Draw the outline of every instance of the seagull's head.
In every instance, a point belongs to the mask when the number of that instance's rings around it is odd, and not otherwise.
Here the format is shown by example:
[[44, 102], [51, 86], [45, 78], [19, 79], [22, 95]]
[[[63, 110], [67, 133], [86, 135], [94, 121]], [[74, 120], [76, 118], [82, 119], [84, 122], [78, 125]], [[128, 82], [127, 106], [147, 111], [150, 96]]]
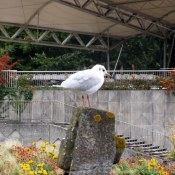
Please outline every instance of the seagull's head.
[[98, 71], [105, 76], [111, 77], [111, 76], [108, 72], [107, 74], [106, 68], [102, 65], [96, 64], [98, 65], [96, 65], [91, 69], [94, 69]]

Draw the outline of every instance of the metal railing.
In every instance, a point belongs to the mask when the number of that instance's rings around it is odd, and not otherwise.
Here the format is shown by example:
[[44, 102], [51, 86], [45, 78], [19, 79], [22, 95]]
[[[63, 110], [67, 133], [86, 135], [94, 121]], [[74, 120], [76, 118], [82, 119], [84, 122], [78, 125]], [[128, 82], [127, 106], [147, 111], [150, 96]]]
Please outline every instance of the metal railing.
[[[18, 71], [13, 70], [9, 71], [4, 71], [4, 77], [7, 81], [7, 87], [12, 87], [16, 86], [20, 77], [20, 76], [27, 75], [33, 75], [33, 80], [31, 84], [31, 85], [36, 86], [49, 86], [60, 85], [62, 81], [66, 79], [71, 75], [78, 71]], [[139, 79], [146, 80], [152, 82], [161, 77], [165, 78], [169, 77], [169, 73], [167, 72], [172, 72], [175, 70], [169, 70], [165, 69], [167, 70], [117, 70], [113, 72], [114, 71], [108, 71], [112, 76], [113, 74], [112, 80], [115, 81], [121, 82], [124, 81], [130, 83], [134, 79], [138, 80]]]

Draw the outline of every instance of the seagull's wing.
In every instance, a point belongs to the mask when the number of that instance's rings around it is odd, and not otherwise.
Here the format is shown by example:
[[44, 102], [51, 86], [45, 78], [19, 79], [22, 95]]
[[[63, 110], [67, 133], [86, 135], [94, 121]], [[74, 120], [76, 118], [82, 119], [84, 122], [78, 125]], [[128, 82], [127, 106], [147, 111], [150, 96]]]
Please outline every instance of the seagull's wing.
[[66, 80], [62, 82], [61, 86], [65, 88], [79, 90], [81, 91], [85, 91], [89, 89], [98, 84], [102, 84], [103, 82], [100, 76], [97, 76], [97, 72], [96, 71], [88, 70], [83, 70], [85, 71], [80, 71], [72, 75]]

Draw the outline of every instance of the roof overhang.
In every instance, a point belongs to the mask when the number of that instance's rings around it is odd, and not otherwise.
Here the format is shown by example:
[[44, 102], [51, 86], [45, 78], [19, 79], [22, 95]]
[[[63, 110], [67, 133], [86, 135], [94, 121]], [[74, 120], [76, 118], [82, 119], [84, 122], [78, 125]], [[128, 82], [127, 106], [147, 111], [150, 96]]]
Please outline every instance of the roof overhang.
[[[7, 41], [51, 46], [72, 48], [103, 51], [108, 51], [113, 49], [123, 42], [132, 37], [143, 34], [151, 35], [165, 40], [170, 35], [175, 32], [174, 28], [175, 26], [175, 0], [5, 0], [7, 1], [0, 0], [1, 7], [0, 8], [0, 29], [1, 31], [0, 40]], [[7, 26], [13, 27], [17, 28], [11, 36], [7, 30]], [[109, 38], [118, 38], [117, 43], [113, 45], [109, 45]], [[60, 38], [60, 33], [65, 31], [67, 35], [64, 39]], [[83, 39], [82, 35], [88, 35], [89, 41], [85, 43]], [[24, 31], [28, 36], [27, 38], [22, 38], [21, 35]], [[48, 36], [51, 37], [52, 41], [44, 39]], [[33, 34], [34, 29], [37, 31], [37, 36]], [[76, 42], [71, 42], [73, 40]]]

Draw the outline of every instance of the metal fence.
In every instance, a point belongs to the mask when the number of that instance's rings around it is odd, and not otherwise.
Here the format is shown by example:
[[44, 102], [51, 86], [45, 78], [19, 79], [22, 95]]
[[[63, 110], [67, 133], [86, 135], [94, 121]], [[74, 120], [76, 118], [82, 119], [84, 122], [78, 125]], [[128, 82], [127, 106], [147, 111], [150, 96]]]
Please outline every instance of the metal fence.
[[[12, 70], [10, 71], [4, 71], [4, 77], [7, 81], [7, 86], [9, 87], [13, 87], [17, 85], [18, 83], [19, 78], [22, 76], [28, 75], [32, 75], [33, 76], [33, 80], [31, 84], [31, 85], [36, 86], [51, 86], [60, 85], [62, 81], [68, 78], [69, 76], [78, 71], [18, 71]], [[165, 70], [160, 69], [162, 70], [125, 70], [107, 71], [111, 74], [112, 78], [113, 81], [117, 81], [121, 82], [124, 81], [126, 82], [127, 80], [130, 84], [133, 79], [137, 79], [147, 80], [151, 82], [155, 81], [156, 79], [161, 77], [165, 78], [169, 77], [169, 73], [167, 72], [172, 72], [175, 70], [171, 70], [163, 69]]]

